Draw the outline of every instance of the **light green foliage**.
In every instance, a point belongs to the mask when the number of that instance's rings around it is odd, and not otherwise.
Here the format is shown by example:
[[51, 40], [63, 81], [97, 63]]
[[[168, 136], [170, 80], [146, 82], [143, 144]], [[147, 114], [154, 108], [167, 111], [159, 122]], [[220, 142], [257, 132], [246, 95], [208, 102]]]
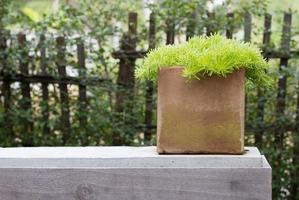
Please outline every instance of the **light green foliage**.
[[271, 82], [271, 78], [265, 73], [268, 67], [268, 63], [263, 58], [258, 48], [257, 48], [251, 44], [239, 42], [235, 40], [228, 39], [218, 34], [208, 37], [204, 36], [191, 38], [188, 42], [177, 45], [168, 45], [160, 47], [148, 53], [143, 65], [136, 69], [136, 78], [143, 79], [156, 80], [157, 75], [159, 68], [179, 66], [184, 67], [183, 76], [189, 79], [199, 79], [203, 76], [210, 76], [215, 75], [224, 77], [238, 69], [245, 68], [247, 79], [252, 82], [258, 85], [269, 85]]

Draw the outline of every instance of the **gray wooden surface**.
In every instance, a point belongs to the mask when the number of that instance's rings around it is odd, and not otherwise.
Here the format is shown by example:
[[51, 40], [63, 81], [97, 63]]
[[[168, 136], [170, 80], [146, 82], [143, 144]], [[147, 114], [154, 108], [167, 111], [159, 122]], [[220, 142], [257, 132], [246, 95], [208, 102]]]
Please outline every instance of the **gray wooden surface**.
[[[12, 151], [12, 149], [0, 149], [0, 199], [3, 200], [182, 200], [203, 200], [207, 199], [224, 200], [271, 200], [271, 169], [264, 157], [260, 155], [261, 165], [258, 167], [247, 167], [216, 165], [213, 167], [200, 167], [203, 165], [193, 162], [193, 166], [186, 164], [186, 167], [176, 167], [170, 166], [154, 167], [148, 162], [147, 166], [139, 167], [134, 167], [134, 162], [141, 163], [141, 159], [134, 160], [134, 155], [131, 155], [133, 161], [130, 165], [118, 167], [116, 162], [114, 167], [78, 167], [76, 163], [72, 165], [72, 157], [84, 161], [85, 157], [79, 153], [74, 155], [69, 158], [64, 167], [46, 167], [45, 165], [32, 167], [25, 167], [20, 164], [19, 166], [5, 167], [5, 162], [10, 158], [2, 154], [6, 151]], [[119, 152], [119, 156], [115, 153], [113, 158], [109, 158], [109, 153], [96, 156], [102, 158], [101, 162], [108, 162], [108, 160], [119, 159], [124, 153]], [[15, 153], [13, 159], [16, 163], [18, 159], [24, 159], [29, 161], [32, 159], [21, 152]], [[191, 159], [199, 160], [213, 155], [190, 155]], [[144, 160], [150, 158], [161, 157], [153, 153], [152, 155], [144, 153]], [[46, 159], [47, 155], [44, 156], [36, 151], [35, 158]], [[127, 146], [117, 150], [126, 151]], [[142, 157], [142, 154], [136, 153], [135, 157]], [[180, 159], [180, 155], [176, 155], [176, 159]], [[55, 156], [48, 156], [55, 160]], [[97, 162], [97, 158], [94, 158], [93, 162]], [[190, 157], [187, 155], [181, 155], [183, 157]], [[132, 151], [140, 151], [140, 149], [136, 149]], [[232, 156], [223, 156], [228, 158]], [[20, 158], [22, 154], [24, 158]], [[6, 160], [2, 160], [4, 156]], [[241, 158], [239, 162], [243, 162]]]
[[151, 146], [152, 147], [54, 147], [12, 148], [0, 148], [0, 168], [9, 168], [16, 167], [29, 168], [58, 167], [62, 168], [85, 167], [102, 167], [123, 168], [138, 167], [142, 168], [147, 167], [180, 167], [187, 168], [191, 167], [204, 168], [219, 166], [226, 167], [262, 167], [262, 157], [257, 148], [251, 147], [245, 147], [248, 151], [243, 155], [157, 155], [156, 148]]

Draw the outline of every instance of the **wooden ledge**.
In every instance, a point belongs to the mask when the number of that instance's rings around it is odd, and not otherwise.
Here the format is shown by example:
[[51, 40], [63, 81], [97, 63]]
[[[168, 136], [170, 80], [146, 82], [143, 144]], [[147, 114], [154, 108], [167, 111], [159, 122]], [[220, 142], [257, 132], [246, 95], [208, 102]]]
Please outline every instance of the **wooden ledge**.
[[271, 200], [271, 169], [266, 160], [255, 147], [247, 147], [248, 151], [243, 155], [157, 155], [155, 147], [38, 147], [34, 148], [0, 148], [0, 200], [95, 200], [99, 199], [112, 200], [162, 200], [185, 199], [192, 200], [199, 199], [212, 200], [216, 199], [235, 200], [247, 199], [266, 200]]
[[17, 148], [0, 148], [0, 168], [12, 168], [16, 167], [29, 168], [33, 167], [38, 168], [60, 167], [61, 168], [87, 168], [92, 167], [105, 168], [109, 167], [114, 168], [133, 168], [137, 167], [146, 168], [166, 168], [170, 167], [175, 168], [177, 167], [192, 168], [258, 168], [269, 167], [265, 164], [265, 160], [256, 147], [246, 147], [246, 153], [243, 155], [158, 155], [156, 151], [156, 147], [127, 147], [124, 146], [120, 147], [49, 147]]

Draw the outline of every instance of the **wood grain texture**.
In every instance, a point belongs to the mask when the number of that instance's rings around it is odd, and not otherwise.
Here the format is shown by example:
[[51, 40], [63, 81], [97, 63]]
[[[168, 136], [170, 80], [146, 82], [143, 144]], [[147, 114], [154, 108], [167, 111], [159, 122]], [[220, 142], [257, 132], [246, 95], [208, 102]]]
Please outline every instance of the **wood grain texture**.
[[[69, 102], [69, 97], [67, 84], [63, 83], [59, 84], [60, 97], [60, 101], [61, 119], [62, 124], [61, 125], [61, 130], [63, 134], [62, 136], [63, 144], [67, 143], [71, 133], [70, 113]], [[59, 37], [56, 39], [57, 47], [57, 58], [56, 63], [58, 70], [59, 77], [63, 77], [62, 78], [67, 76], [66, 67], [67, 63], [66, 62], [66, 42], [64, 37]]]
[[[43, 126], [43, 135], [47, 136], [46, 137], [50, 134], [49, 119], [49, 101], [48, 103], [49, 98], [49, 94], [48, 83], [41, 83], [42, 93], [42, 113], [44, 125]], [[45, 45], [46, 39], [44, 34], [43, 33], [40, 37], [39, 45], [40, 55], [40, 64], [41, 74], [44, 75], [48, 75], [47, 70], [47, 50]]]
[[[11, 82], [7, 80], [4, 80], [2, 84], [2, 90], [1, 92], [3, 96], [3, 102], [4, 114], [5, 122], [4, 127], [6, 131], [7, 138], [11, 138], [14, 137], [14, 133], [13, 126], [11, 110], [11, 99], [12, 101], [11, 94]], [[4, 77], [9, 77], [9, 69], [7, 66], [7, 55], [8, 57], [7, 50], [7, 35], [2, 31], [0, 31], [0, 74]]]
[[[88, 141], [88, 136], [86, 126], [87, 128], [87, 121], [88, 111], [87, 107], [88, 103], [87, 98], [87, 90], [86, 85], [82, 84], [80, 84], [79, 87], [79, 95], [78, 99], [79, 105], [78, 104], [79, 110], [79, 124], [82, 132], [84, 136], [82, 137], [81, 138], [81, 144], [85, 146], [89, 144]], [[79, 66], [79, 76], [83, 78], [86, 78], [86, 65], [85, 61], [86, 57], [85, 52], [85, 48], [84, 41], [80, 40], [79, 39], [77, 46], [78, 68]]]
[[0, 148], [0, 168], [213, 168], [217, 167], [228, 168], [262, 168], [266, 166], [263, 163], [264, 158], [259, 152], [257, 148], [251, 147], [245, 147], [245, 154], [239, 155], [213, 155], [209, 154], [199, 155], [158, 155], [155, 146], [142, 147], [110, 146], [104, 147], [38, 147], [24, 148], [20, 147], [16, 148]]
[[57, 169], [53, 168], [43, 169], [28, 169], [1, 169], [0, 178], [0, 199], [5, 200], [35, 200], [39, 199], [46, 200], [96, 200], [100, 199], [111, 200], [177, 200], [183, 199], [188, 200], [198, 199], [203, 200], [213, 199], [222, 200], [271, 200], [271, 172], [269, 169], [245, 168], [195, 168], [191, 169], [177, 168], [154, 168], [142, 169], [138, 168], [134, 169], [75, 169]]
[[246, 147], [249, 151], [243, 155], [158, 155], [155, 150], [156, 147], [64, 147], [56, 148], [43, 147], [39, 148], [0, 148], [0, 200], [209, 200], [271, 200], [271, 168], [264, 156], [260, 155], [256, 148]]
[[[153, 116], [154, 102], [153, 96], [155, 91], [154, 89], [154, 85], [152, 81], [147, 81], [146, 84], [146, 91], [145, 100], [146, 98], [145, 105], [145, 113], [144, 122], [145, 126], [144, 133], [144, 142], [147, 144], [152, 144], [152, 140], [151, 142], [152, 137], [152, 133], [153, 131], [151, 127], [152, 127]], [[156, 16], [154, 12], [153, 11], [150, 15], [149, 28], [149, 50], [154, 49], [156, 44]]]
[[[33, 137], [32, 133], [34, 125], [33, 124], [32, 120], [30, 119], [33, 113], [32, 112], [32, 105], [31, 100], [32, 102], [30, 84], [28, 83], [21, 82], [21, 90], [22, 98], [20, 102], [19, 102], [21, 110], [26, 113], [26, 117], [22, 117], [21, 119], [23, 128], [22, 126], [22, 135], [26, 135], [26, 137], [22, 137], [22, 145], [25, 146], [34, 146], [33, 141]], [[19, 33], [18, 36], [18, 42], [20, 51], [19, 68], [20, 71], [22, 75], [29, 75], [29, 55], [26, 36], [24, 33]]]

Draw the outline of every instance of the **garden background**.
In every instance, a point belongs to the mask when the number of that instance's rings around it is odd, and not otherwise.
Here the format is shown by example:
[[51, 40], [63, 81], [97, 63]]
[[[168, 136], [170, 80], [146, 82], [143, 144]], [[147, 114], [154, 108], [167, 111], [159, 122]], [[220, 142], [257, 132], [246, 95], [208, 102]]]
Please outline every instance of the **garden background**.
[[258, 88], [247, 84], [246, 109], [246, 146], [258, 146], [273, 168], [273, 199], [299, 199], [299, 75], [298, 71], [299, 61], [299, 16], [298, 12], [299, 4], [294, 0], [162, 0], [158, 1], [114, 0], [1, 0], [0, 7], [0, 147], [17, 146], [66, 146], [105, 145], [155, 145], [156, 101], [156, 83], [136, 81], [134, 77], [134, 68], [140, 65], [145, 54], [149, 50], [162, 44], [182, 43], [192, 35], [208, 35], [218, 32], [229, 37], [244, 41], [251, 41], [260, 47], [271, 65], [269, 72], [274, 78], [273, 88]]

